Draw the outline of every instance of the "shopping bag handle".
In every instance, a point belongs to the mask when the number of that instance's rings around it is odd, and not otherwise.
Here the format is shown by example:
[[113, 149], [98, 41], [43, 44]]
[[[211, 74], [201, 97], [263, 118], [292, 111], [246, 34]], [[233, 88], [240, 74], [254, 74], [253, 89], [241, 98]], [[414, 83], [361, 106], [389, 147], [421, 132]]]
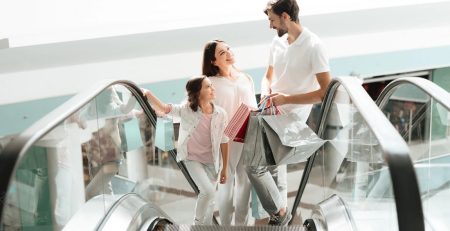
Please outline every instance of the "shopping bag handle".
[[279, 110], [278, 107], [273, 105], [273, 101], [272, 100], [271, 101], [269, 96], [266, 96], [260, 101], [257, 112], [258, 115], [263, 113], [266, 109], [270, 109], [269, 112], [270, 113], [265, 115], [275, 115], [279, 114]]
[[267, 105], [268, 101], [270, 101], [270, 97], [266, 96], [264, 96], [264, 98], [260, 100], [260, 102], [258, 104], [258, 110], [263, 110]]

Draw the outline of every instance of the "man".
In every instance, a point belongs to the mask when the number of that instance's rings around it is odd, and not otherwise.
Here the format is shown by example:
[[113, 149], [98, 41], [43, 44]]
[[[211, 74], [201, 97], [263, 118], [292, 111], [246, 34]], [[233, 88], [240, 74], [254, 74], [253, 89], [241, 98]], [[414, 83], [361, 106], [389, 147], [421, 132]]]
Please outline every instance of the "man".
[[[325, 53], [320, 39], [313, 33], [301, 25], [298, 17], [299, 9], [296, 0], [273, 0], [268, 3], [264, 12], [268, 17], [271, 28], [277, 31], [278, 36], [273, 39], [270, 50], [269, 60], [269, 64], [262, 82], [262, 95], [269, 95], [274, 105], [278, 107], [282, 113], [295, 113], [306, 122], [312, 108], [312, 104], [321, 102], [324, 97], [327, 88], [331, 80], [329, 69], [328, 59]], [[268, 169], [272, 171], [277, 169], [269, 169], [265, 166], [259, 166], [257, 167], [248, 167], [247, 172], [264, 209], [268, 212], [270, 216], [269, 225], [286, 225], [291, 218], [291, 214], [287, 213], [286, 203], [283, 199], [283, 195], [277, 187], [278, 182], [275, 182]], [[278, 168], [278, 171], [286, 171], [285, 168]]]
[[275, 93], [271, 98], [276, 106], [280, 106], [284, 113], [294, 112], [301, 113], [306, 120], [312, 108], [312, 104], [321, 102], [324, 96], [331, 79], [328, 61], [322, 44], [320, 40], [316, 35], [300, 24], [298, 17], [299, 8], [295, 0], [281, 0], [277, 1], [271, 1], [264, 12], [266, 13], [270, 22], [270, 27], [277, 31], [278, 37], [275, 37], [271, 45], [269, 65], [263, 83], [263, 93]]

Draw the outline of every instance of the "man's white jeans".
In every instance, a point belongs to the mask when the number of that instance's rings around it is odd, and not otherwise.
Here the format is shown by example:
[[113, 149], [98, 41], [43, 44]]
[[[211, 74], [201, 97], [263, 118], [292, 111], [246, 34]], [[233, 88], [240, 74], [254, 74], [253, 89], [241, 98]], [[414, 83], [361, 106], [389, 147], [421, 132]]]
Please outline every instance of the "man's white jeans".
[[212, 219], [214, 210], [216, 189], [218, 180], [218, 175], [213, 164], [206, 165], [195, 161], [186, 160], [184, 162], [186, 167], [194, 182], [197, 186], [200, 192], [196, 203], [195, 212], [194, 225], [212, 225]]
[[[287, 208], [287, 165], [281, 165], [279, 166], [268, 166], [267, 168], [271, 174], [277, 186], [283, 200], [283, 207]], [[258, 197], [254, 188], [253, 188], [251, 196], [252, 196], [252, 214], [255, 219], [261, 219], [268, 218], [269, 214], [265, 211]]]
[[[280, 170], [275, 167], [261, 166], [248, 166], [246, 170], [247, 170], [248, 176], [263, 207], [271, 216], [279, 212], [281, 208], [285, 207], [286, 203], [284, 198], [287, 198], [283, 194], [287, 195], [286, 191], [287, 187], [287, 183], [281, 186], [285, 189], [279, 189], [277, 176], [278, 174], [278, 170]], [[286, 176], [282, 176], [282, 178], [286, 179]]]
[[219, 184], [218, 191], [218, 206], [221, 223], [221, 225], [231, 225], [233, 210], [233, 202], [234, 192], [236, 192], [235, 199], [236, 199], [235, 208], [235, 225], [247, 225], [251, 185], [246, 172], [246, 167], [240, 162], [243, 145], [243, 143], [233, 142], [229, 142], [229, 151], [228, 178], [225, 184]]

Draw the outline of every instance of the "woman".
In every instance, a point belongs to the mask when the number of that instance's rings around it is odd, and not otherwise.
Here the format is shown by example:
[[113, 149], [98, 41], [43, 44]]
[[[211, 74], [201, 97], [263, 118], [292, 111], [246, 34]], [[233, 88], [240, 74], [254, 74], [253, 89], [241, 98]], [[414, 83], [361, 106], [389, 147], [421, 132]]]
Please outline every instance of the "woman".
[[[212, 40], [205, 45], [203, 56], [202, 74], [209, 77], [216, 90], [216, 96], [215, 103], [225, 109], [230, 119], [234, 114], [242, 102], [248, 106], [257, 107], [253, 82], [251, 76], [238, 70], [234, 65], [235, 61], [233, 52], [228, 44], [221, 40]], [[221, 222], [222, 225], [231, 225], [233, 210], [233, 201], [234, 185], [236, 185], [236, 203], [234, 207], [235, 215], [235, 225], [247, 225], [250, 193], [251, 186], [245, 170], [245, 166], [240, 162], [243, 144], [238, 142], [230, 141], [229, 146], [230, 154], [228, 167], [229, 165], [228, 180], [225, 184], [219, 185], [219, 197], [218, 205]]]
[[[200, 192], [196, 203], [194, 225], [211, 225], [212, 221], [218, 174], [220, 170], [220, 183], [223, 184], [227, 181], [228, 147], [228, 139], [224, 133], [225, 127], [227, 123], [227, 114], [223, 109], [213, 103], [215, 96], [215, 90], [210, 81], [206, 76], [190, 79], [186, 85], [186, 89], [188, 96], [188, 102], [178, 105], [167, 104], [163, 103], [148, 90], [143, 89], [144, 96], [148, 99], [153, 107], [158, 111], [175, 116], [180, 117], [180, 131], [178, 139], [177, 156], [177, 161], [184, 161], [186, 167], [198, 188]], [[222, 155], [222, 168], [220, 169], [220, 152]]]

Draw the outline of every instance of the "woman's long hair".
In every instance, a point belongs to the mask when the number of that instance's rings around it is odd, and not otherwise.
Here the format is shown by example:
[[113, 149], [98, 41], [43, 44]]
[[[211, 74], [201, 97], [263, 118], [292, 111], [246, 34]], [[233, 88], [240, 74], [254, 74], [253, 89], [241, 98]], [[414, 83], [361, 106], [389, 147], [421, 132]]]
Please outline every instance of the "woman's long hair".
[[207, 76], [203, 76], [199, 77], [196, 77], [192, 78], [188, 81], [186, 85], [186, 89], [188, 96], [188, 100], [189, 106], [193, 111], [197, 111], [199, 106], [199, 99], [200, 93], [202, 86], [203, 81], [206, 77]]
[[207, 42], [204, 48], [203, 56], [202, 73], [203, 75], [208, 76], [216, 76], [219, 72], [219, 68], [212, 63], [216, 60], [215, 55], [215, 51], [218, 43], [223, 43], [224, 41], [217, 39]]

